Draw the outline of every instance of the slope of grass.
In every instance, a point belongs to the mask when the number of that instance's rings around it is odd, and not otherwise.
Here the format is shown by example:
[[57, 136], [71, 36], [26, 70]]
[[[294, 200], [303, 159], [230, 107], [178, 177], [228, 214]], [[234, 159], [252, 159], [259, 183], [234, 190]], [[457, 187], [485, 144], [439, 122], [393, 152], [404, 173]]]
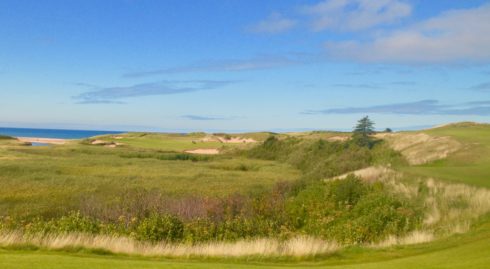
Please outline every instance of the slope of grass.
[[456, 153], [451, 154], [448, 158], [423, 165], [403, 168], [403, 171], [409, 174], [426, 176], [454, 182], [470, 184], [471, 185], [490, 188], [490, 125], [477, 125], [469, 123], [465, 124], [456, 124], [429, 130], [426, 133], [437, 136], [449, 136], [463, 143], [464, 147]]

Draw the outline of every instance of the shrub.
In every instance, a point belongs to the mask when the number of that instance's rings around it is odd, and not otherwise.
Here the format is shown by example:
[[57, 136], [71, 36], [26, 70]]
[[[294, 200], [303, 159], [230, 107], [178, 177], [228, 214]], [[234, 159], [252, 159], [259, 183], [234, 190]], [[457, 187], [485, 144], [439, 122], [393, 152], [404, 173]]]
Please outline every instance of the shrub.
[[360, 179], [357, 178], [353, 175], [349, 175], [346, 179], [334, 181], [331, 185], [330, 190], [336, 205], [341, 206], [352, 206], [356, 204], [363, 195], [367, 192], [367, 188]]
[[161, 241], [166, 241], [171, 242], [178, 241], [182, 239], [184, 234], [184, 226], [182, 222], [174, 216], [170, 215], [164, 215], [152, 214], [149, 218], [143, 219], [136, 229], [135, 237], [139, 240], [156, 242]]

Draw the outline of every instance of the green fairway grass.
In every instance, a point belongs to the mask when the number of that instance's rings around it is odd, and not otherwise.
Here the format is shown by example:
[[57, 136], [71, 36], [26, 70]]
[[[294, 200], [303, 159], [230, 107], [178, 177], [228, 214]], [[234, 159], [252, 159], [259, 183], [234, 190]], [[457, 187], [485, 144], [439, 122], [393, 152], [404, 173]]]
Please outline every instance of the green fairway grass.
[[465, 145], [462, 149], [445, 159], [419, 166], [402, 168], [404, 172], [414, 175], [421, 175], [446, 180], [453, 182], [464, 183], [477, 186], [490, 188], [490, 125], [477, 125], [469, 123], [462, 123], [429, 130], [426, 133], [437, 136], [449, 136], [456, 139]]
[[191, 134], [187, 135], [183, 134], [167, 134], [145, 133], [130, 133], [118, 136], [121, 139], [114, 139], [113, 136], [103, 136], [101, 139], [118, 142], [131, 147], [138, 148], [142, 148], [155, 150], [174, 151], [180, 151], [196, 149], [217, 149], [225, 146], [221, 143], [212, 141], [208, 142], [201, 142], [200, 139], [204, 138], [204, 135], [200, 134]]

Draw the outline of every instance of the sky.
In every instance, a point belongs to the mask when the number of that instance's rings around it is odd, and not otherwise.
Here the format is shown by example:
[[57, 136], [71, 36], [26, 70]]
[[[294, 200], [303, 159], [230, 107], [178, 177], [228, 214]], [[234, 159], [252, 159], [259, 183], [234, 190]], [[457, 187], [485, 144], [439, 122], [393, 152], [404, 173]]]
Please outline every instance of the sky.
[[359, 118], [368, 115], [375, 121], [377, 128], [410, 129], [462, 121], [490, 122], [490, 1], [406, 0], [201, 0], [87, 0], [57, 1], [1, 0], [0, 5], [0, 126], [11, 127], [142, 131], [226, 131], [230, 132], [253, 131], [349, 130]]

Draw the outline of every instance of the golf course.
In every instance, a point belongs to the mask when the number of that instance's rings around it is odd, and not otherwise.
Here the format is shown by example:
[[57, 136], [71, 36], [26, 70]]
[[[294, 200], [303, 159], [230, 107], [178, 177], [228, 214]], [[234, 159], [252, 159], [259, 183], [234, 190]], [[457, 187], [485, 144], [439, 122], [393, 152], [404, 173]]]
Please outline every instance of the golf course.
[[[377, 133], [368, 137], [371, 144], [366, 144], [354, 133], [324, 132], [217, 134], [194, 133], [182, 134], [132, 133], [100, 136], [37, 147], [4, 135], [0, 141], [0, 178], [3, 187], [0, 191], [0, 268], [144, 268], [459, 268], [486, 268], [490, 262], [490, 169], [490, 125], [474, 123], [457, 123], [416, 132]], [[197, 149], [216, 149], [212, 154], [185, 153]]]

